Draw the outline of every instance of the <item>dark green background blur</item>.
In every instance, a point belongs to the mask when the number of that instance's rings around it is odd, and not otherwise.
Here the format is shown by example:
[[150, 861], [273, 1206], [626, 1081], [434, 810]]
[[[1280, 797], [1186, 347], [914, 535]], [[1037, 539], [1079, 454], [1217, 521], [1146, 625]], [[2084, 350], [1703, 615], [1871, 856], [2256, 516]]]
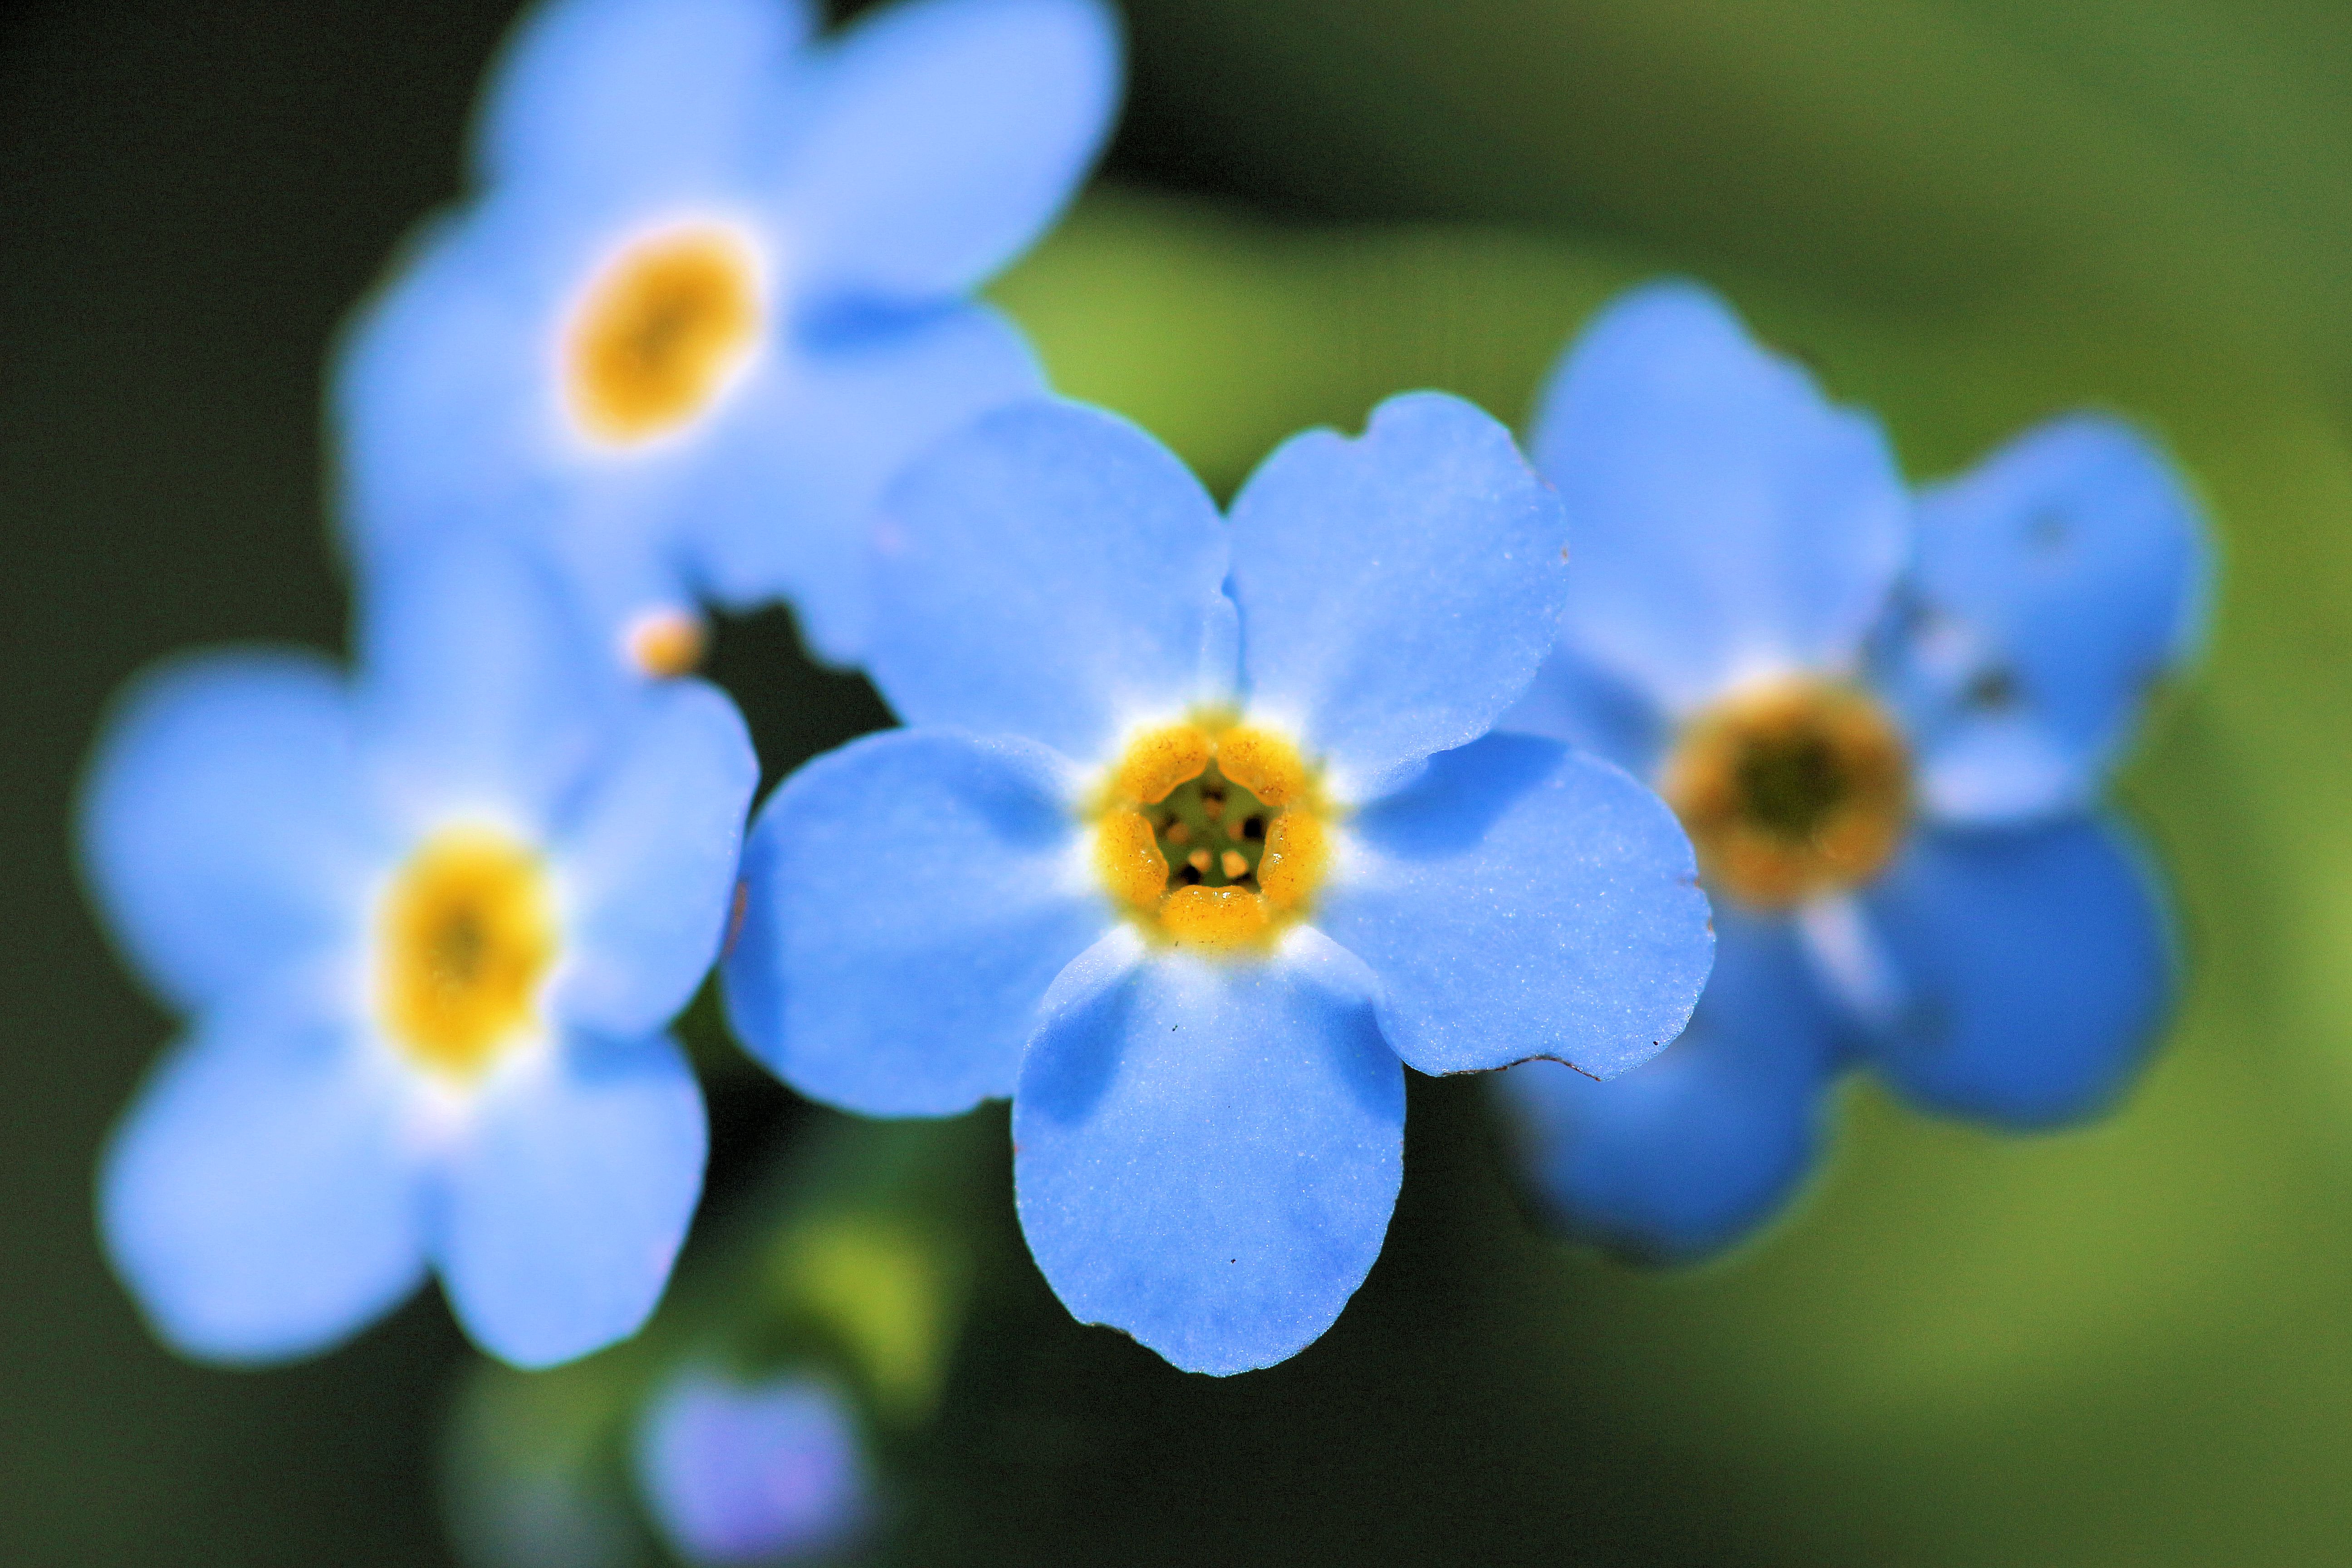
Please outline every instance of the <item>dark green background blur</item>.
[[[2088, 1132], [2017, 1142], [1927, 1121], [1857, 1090], [1832, 1163], [1793, 1220], [1723, 1266], [1650, 1277], [1536, 1239], [1520, 1226], [1487, 1142], [1477, 1085], [1415, 1083], [1406, 1189], [1387, 1254], [1338, 1330], [1286, 1367], [1223, 1383], [1177, 1375], [1115, 1337], [1040, 1313], [973, 1363], [944, 1454], [971, 1510], [933, 1561], [2304, 1564], [2352, 1560], [2352, 8], [2325, 0], [1132, 0], [1135, 90], [1107, 184], [996, 292], [1035, 332], [1064, 389], [1134, 414], [1226, 488], [1278, 437], [1412, 385], [1447, 385], [1516, 420], [1559, 341], [1609, 289], [1661, 268], [1709, 279], [1843, 395], [1880, 408], [1915, 474], [1948, 472], [2033, 417], [2084, 401], [2121, 408], [2168, 437], [2215, 509], [2225, 561], [2213, 650], [2153, 724], [2126, 795], [2173, 866], [2194, 978], [2173, 1045], [2123, 1114]], [[19, 2], [0, 18], [0, 1560], [12, 1564], [441, 1563], [430, 1456], [463, 1346], [430, 1296], [331, 1359], [266, 1375], [194, 1370], [155, 1349], [100, 1264], [89, 1219], [93, 1149], [168, 1026], [115, 967], [76, 894], [65, 837], [73, 775], [108, 692], [158, 654], [225, 638], [339, 639], [342, 598], [320, 530], [317, 387], [330, 332], [410, 221], [455, 194], [464, 114], [509, 5], [308, 0]], [[877, 720], [862, 687], [807, 671], [775, 618], [725, 634], [717, 669], [746, 700], [772, 771]], [[753, 1076], [718, 1089], [719, 1202], [803, 1112]]]

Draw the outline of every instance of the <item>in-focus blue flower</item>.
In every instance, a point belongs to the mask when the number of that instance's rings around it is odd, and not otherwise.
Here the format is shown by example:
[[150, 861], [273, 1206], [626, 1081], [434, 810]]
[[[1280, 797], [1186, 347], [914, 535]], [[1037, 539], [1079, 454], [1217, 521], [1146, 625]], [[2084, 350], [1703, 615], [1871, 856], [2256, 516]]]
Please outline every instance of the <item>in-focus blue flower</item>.
[[696, 1079], [664, 1027], [709, 970], [723, 931], [756, 764], [742, 723], [726, 698], [702, 683], [628, 681], [575, 623], [552, 582], [509, 555], [480, 546], [381, 583], [362, 620], [358, 679], [303, 653], [213, 654], [168, 665], [132, 688], [100, 741], [81, 807], [82, 854], [94, 896], [128, 958], [166, 1002], [193, 1019], [113, 1134], [101, 1170], [101, 1222], [110, 1256], [163, 1339], [193, 1356], [243, 1363], [299, 1355], [330, 1346], [407, 1297], [432, 1267], [475, 1342], [512, 1363], [539, 1366], [577, 1356], [634, 1331], [656, 1301], [700, 1191], [707, 1127]]
[[818, 655], [854, 663], [863, 649], [865, 521], [877, 492], [908, 456], [983, 409], [1034, 393], [1040, 375], [1015, 329], [967, 296], [1032, 242], [1070, 196], [1108, 131], [1118, 88], [1118, 32], [1100, 0], [906, 0], [815, 43], [807, 0], [552, 0], [522, 26], [488, 91], [474, 144], [480, 198], [429, 230], [345, 344], [333, 395], [349, 542], [364, 566], [450, 531], [506, 530], [552, 553], [630, 658], [658, 672], [691, 665], [700, 641], [698, 598], [739, 607], [790, 597]]
[[870, 1522], [874, 1507], [873, 1486], [856, 1419], [841, 1395], [828, 1384], [805, 1374], [788, 1373], [749, 1384], [698, 1365], [672, 1375], [650, 1400], [638, 1424], [633, 1454], [639, 1491], [672, 1553], [688, 1563], [712, 1565], [780, 1563], [829, 1555], [850, 1544]]
[[791, 1084], [867, 1115], [944, 1115], [1011, 1095], [1019, 1214], [1040, 1268], [1076, 1317], [1120, 1328], [1182, 1368], [1224, 1373], [1281, 1362], [1321, 1334], [1378, 1254], [1400, 1182], [1404, 1065], [1450, 1074], [1553, 1055], [1604, 1078], [1645, 1058], [1683, 1027], [1712, 946], [1687, 842], [1658, 798], [1614, 768], [1538, 738], [1488, 735], [1554, 640], [1566, 577], [1559, 507], [1496, 422], [1457, 399], [1424, 393], [1384, 403], [1360, 440], [1316, 431], [1286, 442], [1249, 479], [1226, 521], [1184, 467], [1149, 437], [1107, 414], [1046, 402], [992, 414], [918, 460], [885, 500], [877, 544], [873, 679], [910, 728], [866, 738], [809, 763], [762, 810], [746, 848], [747, 916], [724, 976], [737, 1032]]
[[1640, 289], [1606, 310], [1565, 356], [1547, 392], [1531, 449], [1568, 506], [1577, 573], [1559, 648], [1506, 724], [1574, 741], [1655, 783], [1690, 829], [1717, 911], [1717, 969], [1687, 1034], [1655, 1062], [1605, 1087], [1539, 1063], [1504, 1076], [1538, 1184], [1572, 1228], [1641, 1255], [1685, 1258], [1732, 1243], [1781, 1205], [1815, 1160], [1829, 1085], [1849, 1064], [1866, 1063], [1921, 1108], [2016, 1129], [2062, 1125], [2104, 1110], [2127, 1085], [2158, 1033], [2174, 966], [2162, 900], [2128, 834], [2099, 809], [2100, 789], [2150, 685], [2182, 659], [2201, 626], [2204, 563], [2200, 518], [2164, 457], [2113, 418], [2074, 415], [2037, 427], [1962, 478], [1911, 497], [1874, 423], [1826, 402], [1801, 370], [1757, 348], [1725, 305], [1695, 285]]

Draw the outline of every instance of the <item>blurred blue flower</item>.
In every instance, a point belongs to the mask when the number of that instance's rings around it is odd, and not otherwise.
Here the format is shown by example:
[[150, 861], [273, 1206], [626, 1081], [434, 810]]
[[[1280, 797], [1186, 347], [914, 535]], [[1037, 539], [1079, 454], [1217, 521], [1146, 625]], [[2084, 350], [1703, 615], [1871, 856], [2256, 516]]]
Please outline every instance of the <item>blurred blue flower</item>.
[[633, 1449], [638, 1489], [672, 1553], [688, 1563], [712, 1565], [776, 1563], [833, 1554], [853, 1542], [871, 1521], [874, 1491], [856, 1423], [842, 1397], [830, 1385], [809, 1375], [788, 1373], [748, 1384], [698, 1365], [674, 1374], [658, 1389], [641, 1416]]
[[1849, 1065], [1866, 1062], [1919, 1107], [2012, 1128], [2056, 1126], [2101, 1112], [2124, 1090], [2156, 1037], [2168, 998], [2173, 957], [2160, 897], [2127, 832], [2099, 810], [2100, 788], [2150, 685], [2185, 657], [2201, 625], [2205, 566], [2200, 518], [2164, 457], [2114, 419], [2075, 415], [2039, 426], [1961, 478], [1911, 497], [1874, 423], [1826, 402], [1802, 370], [1756, 347], [1724, 304], [1696, 286], [1670, 282], [1636, 290], [1607, 310], [1565, 356], [1547, 391], [1531, 448], [1567, 503], [1577, 564], [1560, 645], [1507, 724], [1592, 748], [1656, 784], [1689, 828], [1717, 912], [1717, 967], [1686, 1035], [1657, 1061], [1605, 1087], [1540, 1063], [1503, 1077], [1538, 1186], [1571, 1228], [1641, 1255], [1688, 1258], [1733, 1243], [1783, 1204], [1815, 1160], [1830, 1083]]
[[992, 414], [918, 460], [885, 501], [877, 543], [873, 679], [911, 728], [865, 738], [808, 764], [762, 809], [746, 849], [747, 919], [724, 975], [737, 1032], [791, 1084], [866, 1115], [942, 1115], [1011, 1095], [1020, 1217], [1041, 1269], [1076, 1317], [1120, 1328], [1182, 1368], [1226, 1373], [1285, 1360], [1328, 1327], [1377, 1256], [1400, 1182], [1404, 1064], [1449, 1074], [1554, 1054], [1605, 1077], [1647, 1058], [1683, 1026], [1711, 951], [1688, 843], [1659, 800], [1617, 770], [1538, 738], [1488, 736], [1554, 639], [1565, 582], [1560, 510], [1496, 423], [1460, 400], [1428, 393], [1384, 403], [1360, 440], [1313, 431], [1283, 445], [1244, 486], [1227, 522], [1189, 472], [1150, 437], [1108, 415], [1047, 402]]
[[907, 456], [982, 410], [1034, 392], [1039, 372], [1015, 329], [969, 293], [1032, 243], [1073, 192], [1109, 127], [1118, 86], [1117, 26], [1099, 0], [911, 0], [873, 14], [838, 38], [812, 43], [806, 0], [554, 0], [521, 26], [487, 96], [474, 144], [480, 199], [433, 226], [352, 331], [335, 380], [348, 541], [363, 564], [404, 552], [421, 534], [506, 529], [552, 552], [630, 658], [656, 672], [690, 667], [699, 648], [698, 597], [740, 607], [789, 596], [813, 650], [840, 663], [858, 658], [865, 636], [864, 523], [877, 493]]
[[657, 1299], [698, 1196], [707, 1141], [695, 1077], [662, 1026], [688, 1001], [716, 955], [757, 763], [732, 704], [701, 682], [629, 682], [563, 617], [565, 600], [532, 569], [483, 545], [385, 581], [363, 616], [357, 680], [308, 654], [255, 651], [208, 655], [164, 666], [132, 688], [100, 740], [80, 810], [83, 859], [95, 899], [130, 961], [170, 1005], [194, 1017], [112, 1135], [101, 1169], [100, 1219], [110, 1257], [163, 1338], [194, 1357], [246, 1362], [300, 1355], [331, 1345], [410, 1295], [430, 1263], [477, 1343], [522, 1366], [560, 1363], [633, 1331]]

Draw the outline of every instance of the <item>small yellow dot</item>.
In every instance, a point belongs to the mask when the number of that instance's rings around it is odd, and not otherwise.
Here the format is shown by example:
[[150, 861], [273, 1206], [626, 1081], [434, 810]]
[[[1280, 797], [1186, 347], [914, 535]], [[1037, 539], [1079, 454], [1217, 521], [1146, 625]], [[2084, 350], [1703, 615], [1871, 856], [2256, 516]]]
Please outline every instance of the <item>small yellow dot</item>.
[[701, 663], [707, 641], [702, 619], [690, 611], [668, 608], [646, 613], [631, 623], [625, 639], [629, 660], [643, 673], [657, 678], [672, 678], [692, 673]]

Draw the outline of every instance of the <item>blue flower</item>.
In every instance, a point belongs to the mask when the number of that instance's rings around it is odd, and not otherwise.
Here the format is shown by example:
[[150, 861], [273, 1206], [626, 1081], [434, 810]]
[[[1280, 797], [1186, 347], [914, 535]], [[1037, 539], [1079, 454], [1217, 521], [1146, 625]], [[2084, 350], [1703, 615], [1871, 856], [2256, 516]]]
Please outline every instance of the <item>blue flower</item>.
[[732, 1021], [758, 1055], [804, 1093], [866, 1115], [942, 1115], [1011, 1095], [1019, 1215], [1042, 1271], [1076, 1318], [1118, 1326], [1181, 1367], [1224, 1374], [1286, 1359], [1332, 1322], [1377, 1256], [1401, 1179], [1404, 1065], [1450, 1074], [1551, 1055], [1606, 1077], [1647, 1058], [1684, 1026], [1712, 946], [1687, 842], [1661, 802], [1616, 769], [1538, 738], [1488, 735], [1554, 639], [1567, 577], [1559, 506], [1493, 419], [1433, 393], [1385, 403], [1360, 440], [1313, 431], [1281, 447], [1242, 489], [1228, 522], [1182, 465], [1147, 436], [1108, 415], [1047, 402], [992, 414], [921, 458], [891, 491], [877, 528], [873, 679], [910, 728], [862, 739], [803, 768], [761, 811], [746, 848], [747, 918], [724, 974]]
[[692, 1365], [668, 1377], [641, 1415], [633, 1447], [638, 1489], [674, 1556], [694, 1564], [767, 1563], [834, 1554], [854, 1541], [869, 1523], [874, 1506], [873, 1487], [856, 1423], [843, 1398], [830, 1384], [805, 1374], [788, 1373], [746, 1383], [709, 1368]]
[[1721, 302], [1692, 285], [1638, 289], [1606, 310], [1566, 356], [1547, 392], [1531, 449], [1569, 507], [1577, 574], [1559, 647], [1507, 724], [1588, 745], [1658, 785], [1689, 828], [1717, 912], [1717, 966], [1688, 1033], [1654, 1064], [1604, 1087], [1539, 1064], [1504, 1076], [1538, 1184], [1571, 1228], [1640, 1255], [1685, 1258], [1730, 1244], [1781, 1206], [1816, 1158], [1830, 1084], [1851, 1064], [1867, 1064], [1922, 1109], [2011, 1128], [2058, 1126], [2099, 1113], [2123, 1091], [2155, 1039], [2168, 1003], [2173, 957], [2159, 894], [2128, 833], [2099, 809], [2100, 789], [2148, 687], [2185, 657], [2201, 624], [2204, 565], [2200, 516], [2161, 455], [2127, 426], [2092, 415], [2054, 419], [1915, 501], [1874, 423], [1825, 402], [1802, 371], [1756, 348]]
[[478, 201], [431, 227], [345, 343], [333, 393], [349, 543], [365, 566], [454, 531], [508, 530], [552, 554], [630, 658], [656, 672], [690, 667], [699, 649], [698, 597], [740, 607], [789, 596], [820, 657], [854, 662], [865, 639], [864, 522], [880, 489], [908, 456], [983, 409], [1034, 394], [1040, 382], [1031, 353], [1007, 321], [966, 296], [1029, 245], [1071, 195], [1108, 128], [1118, 86], [1117, 29], [1098, 0], [911, 0], [877, 13], [838, 38], [812, 43], [807, 0], [554, 0], [521, 26], [486, 99], [475, 142]]
[[190, 1355], [241, 1363], [300, 1355], [331, 1345], [410, 1295], [431, 1265], [473, 1339], [508, 1362], [536, 1366], [577, 1356], [634, 1331], [657, 1299], [699, 1193], [707, 1130], [696, 1079], [664, 1027], [711, 965], [726, 919], [756, 759], [732, 704], [701, 682], [630, 683], [562, 618], [564, 600], [522, 564], [479, 547], [384, 582], [362, 621], [358, 679], [298, 652], [216, 653], [168, 665], [132, 688], [100, 741], [81, 807], [82, 855], [95, 898], [130, 962], [190, 1024], [116, 1130], [102, 1161], [100, 1217], [110, 1257], [163, 1339]]

